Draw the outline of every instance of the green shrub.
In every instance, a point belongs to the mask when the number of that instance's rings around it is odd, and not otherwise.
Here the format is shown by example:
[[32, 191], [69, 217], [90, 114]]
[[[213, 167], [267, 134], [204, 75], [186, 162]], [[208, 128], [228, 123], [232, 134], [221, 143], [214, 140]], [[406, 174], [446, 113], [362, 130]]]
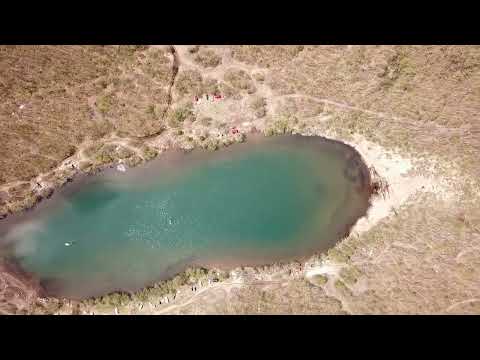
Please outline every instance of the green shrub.
[[95, 162], [99, 164], [105, 164], [110, 163], [114, 161], [114, 159], [110, 154], [105, 152], [102, 152], [95, 157]]
[[125, 160], [125, 164], [130, 167], [134, 167], [142, 162], [142, 159], [136, 155], [133, 155]]
[[96, 102], [96, 105], [99, 111], [103, 114], [105, 114], [109, 112], [111, 108], [114, 103], [114, 96], [112, 95], [106, 95], [98, 98]]
[[268, 127], [270, 128], [265, 129], [265, 135], [267, 136], [271, 136], [275, 135], [275, 131], [272, 127]]
[[240, 133], [237, 137], [237, 141], [241, 143], [245, 142], [247, 137], [245, 133]]
[[155, 158], [158, 154], [157, 150], [151, 147], [147, 146], [143, 146], [141, 150], [142, 152], [143, 157], [147, 160], [149, 160]]
[[267, 128], [266, 132], [267, 136], [270, 136], [276, 134], [285, 134], [289, 128], [289, 121], [286, 119], [281, 118], [275, 121]]
[[168, 124], [171, 127], [178, 127], [184, 120], [193, 115], [193, 113], [191, 109], [187, 107], [181, 107], [173, 110], [171, 114], [169, 115]]
[[320, 274], [319, 274], [312, 276], [311, 281], [311, 282], [317, 286], [322, 286], [326, 284], [328, 280], [328, 277], [324, 275]]
[[219, 144], [218, 140], [214, 139], [210, 139], [209, 141], [206, 141], [202, 143], [202, 147], [205, 149], [212, 151], [214, 151], [218, 149], [219, 148]]
[[155, 107], [154, 105], [150, 105], [145, 109], [147, 110], [145, 110], [147, 114], [154, 116], [155, 116]]
[[120, 158], [124, 159], [129, 157], [135, 154], [134, 153], [132, 150], [131, 150], [125, 147], [120, 147], [117, 153], [119, 157]]
[[341, 252], [338, 250], [334, 248], [333, 248], [328, 251], [328, 257], [337, 262], [342, 263], [346, 263], [349, 259], [349, 257], [345, 255]]

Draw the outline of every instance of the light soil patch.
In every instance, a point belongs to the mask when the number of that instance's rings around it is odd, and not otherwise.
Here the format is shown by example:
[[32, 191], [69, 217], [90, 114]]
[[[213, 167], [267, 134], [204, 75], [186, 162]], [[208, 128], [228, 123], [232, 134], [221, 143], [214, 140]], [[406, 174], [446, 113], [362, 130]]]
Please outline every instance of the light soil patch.
[[[386, 197], [378, 196], [374, 198], [366, 216], [360, 219], [352, 230], [353, 233], [359, 234], [368, 230], [382, 219], [395, 214], [397, 210], [417, 192], [431, 192], [446, 200], [453, 195], [453, 190], [440, 178], [432, 173], [430, 176], [424, 175], [417, 175], [412, 171], [414, 167], [414, 162], [410, 159], [386, 150], [379, 145], [371, 142], [359, 135], [355, 135], [353, 141], [343, 141], [354, 147], [362, 156], [367, 165], [374, 168], [381, 177], [385, 179], [389, 186], [389, 191]], [[328, 134], [327, 137], [335, 139], [336, 137], [332, 134]]]

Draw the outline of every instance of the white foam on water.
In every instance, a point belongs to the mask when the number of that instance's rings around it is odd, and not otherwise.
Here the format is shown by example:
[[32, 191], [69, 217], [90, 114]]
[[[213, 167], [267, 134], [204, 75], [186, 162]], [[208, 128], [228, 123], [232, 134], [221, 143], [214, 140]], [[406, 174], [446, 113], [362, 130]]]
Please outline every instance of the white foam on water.
[[39, 221], [34, 221], [32, 220], [15, 226], [10, 230], [7, 233], [4, 238], [8, 243], [20, 240], [30, 236], [34, 233], [39, 231], [43, 224]]
[[2, 240], [7, 244], [13, 244], [14, 254], [19, 257], [29, 255], [33, 253], [37, 250], [37, 243], [34, 234], [39, 232], [43, 226], [42, 221], [31, 221], [16, 225], [10, 230]]

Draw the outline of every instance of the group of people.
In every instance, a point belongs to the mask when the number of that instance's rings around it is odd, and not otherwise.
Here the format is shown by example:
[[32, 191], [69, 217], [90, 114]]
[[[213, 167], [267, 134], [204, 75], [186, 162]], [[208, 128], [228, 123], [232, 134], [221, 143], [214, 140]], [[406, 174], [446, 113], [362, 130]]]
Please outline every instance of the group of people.
[[[212, 95], [206, 94], [206, 99], [207, 101], [211, 101], [220, 100], [224, 98], [221, 94], [214, 94]], [[194, 102], [197, 103], [201, 102], [201, 101], [203, 97], [194, 96]]]

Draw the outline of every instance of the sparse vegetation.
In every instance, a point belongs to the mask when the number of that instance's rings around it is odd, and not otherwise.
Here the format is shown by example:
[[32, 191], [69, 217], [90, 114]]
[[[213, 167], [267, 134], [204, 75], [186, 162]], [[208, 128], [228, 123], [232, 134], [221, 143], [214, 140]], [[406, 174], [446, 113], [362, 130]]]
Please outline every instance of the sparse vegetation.
[[257, 72], [253, 74], [253, 76], [256, 81], [263, 82], [265, 79], [265, 75], [261, 72]]
[[92, 162], [88, 161], [81, 161], [78, 166], [81, 171], [87, 171], [93, 164]]
[[218, 55], [213, 50], [209, 49], [199, 49], [201, 50], [197, 52], [195, 58], [194, 56], [194, 61], [202, 66], [207, 68], [210, 67], [214, 67], [218, 66], [221, 62], [222, 58]]
[[192, 54], [194, 54], [198, 52], [200, 48], [200, 45], [196, 45], [191, 47], [187, 50]]
[[349, 260], [349, 256], [346, 255], [336, 248], [333, 248], [327, 251], [329, 252], [327, 253], [329, 258], [338, 263], [345, 263]]
[[238, 99], [239, 91], [239, 90], [223, 82], [222, 81], [219, 85], [219, 89], [222, 94], [223, 95], [227, 98], [229, 98]]
[[189, 107], [183, 106], [184, 107], [175, 108], [171, 113], [168, 118], [168, 125], [171, 127], [175, 128], [179, 126], [184, 121], [188, 118], [194, 115], [192, 111]]
[[238, 46], [234, 48], [233, 53], [234, 58], [247, 64], [256, 65], [267, 68], [270, 68], [274, 66], [284, 65], [294, 59], [305, 47], [300, 45], [296, 46], [290, 45], [281, 46], [275, 45], [270, 46], [260, 45], [245, 45], [243, 46]]
[[358, 280], [358, 279], [361, 275], [360, 271], [354, 266], [348, 266], [350, 267], [346, 267], [341, 270], [340, 275], [343, 281], [348, 285], [354, 285]]
[[145, 160], [150, 160], [154, 158], [158, 155], [158, 151], [151, 147], [143, 145], [141, 149], [142, 155]]
[[342, 281], [339, 279], [337, 279], [334, 284], [335, 288], [343, 295], [351, 295], [351, 292], [347, 285]]
[[203, 85], [203, 89], [204, 93], [212, 95], [212, 94], [216, 94], [220, 92], [218, 81], [215, 79], [210, 78], [206, 78]]
[[250, 103], [250, 107], [254, 110], [254, 113], [257, 118], [261, 118], [265, 116], [266, 114], [266, 100], [264, 97], [256, 96], [251, 99]]
[[213, 151], [218, 150], [219, 146], [219, 143], [217, 139], [209, 138], [210, 139], [205, 138], [201, 144], [201, 147], [210, 151]]
[[135, 155], [134, 155], [132, 156], [131, 156], [125, 160], [125, 164], [129, 167], [134, 167], [141, 163], [142, 161], [142, 160], [139, 156]]
[[117, 146], [112, 144], [107, 144], [101, 147], [101, 148], [91, 155], [97, 165], [107, 164], [112, 162], [116, 160], [118, 157], [117, 150]]
[[[415, 71], [410, 63], [406, 54], [402, 52], [397, 52], [387, 60], [387, 64], [381, 73], [378, 74], [378, 76], [384, 79], [380, 82], [380, 86], [386, 89], [392, 87], [395, 83], [401, 76], [406, 76], [408, 80], [415, 76]], [[408, 85], [409, 84], [405, 84], [404, 87]]]
[[224, 80], [228, 83], [234, 88], [245, 91], [249, 94], [256, 93], [256, 88], [250, 76], [245, 71], [240, 69], [231, 68], [226, 71], [224, 76]]
[[201, 96], [203, 92], [202, 82], [203, 80], [201, 75], [198, 71], [188, 70], [179, 73], [176, 80], [175, 85], [175, 89], [182, 97], [186, 95], [197, 96]]
[[310, 281], [317, 286], [322, 286], [326, 284], [328, 280], [328, 277], [324, 275], [318, 274], [311, 277]]
[[238, 142], [242, 143], [246, 141], [247, 137], [245, 133], [241, 133], [237, 134], [236, 138]]
[[277, 134], [281, 135], [287, 133], [290, 129], [290, 125], [289, 118], [283, 117], [281, 117], [276, 119], [270, 124], [265, 129], [265, 133], [267, 136], [271, 136]]
[[138, 301], [145, 302], [155, 298], [161, 298], [175, 293], [182, 286], [195, 284], [202, 280], [205, 281], [208, 279], [222, 281], [228, 278], [228, 273], [215, 270], [208, 270], [204, 268], [187, 268], [185, 271], [168, 280], [163, 281], [134, 293], [116, 292], [100, 297], [87, 299], [81, 302], [81, 307], [97, 307], [101, 308], [105, 306], [109, 308], [125, 306], [129, 303]]
[[200, 121], [201, 124], [206, 127], [210, 126], [213, 120], [211, 117], [203, 117]]

